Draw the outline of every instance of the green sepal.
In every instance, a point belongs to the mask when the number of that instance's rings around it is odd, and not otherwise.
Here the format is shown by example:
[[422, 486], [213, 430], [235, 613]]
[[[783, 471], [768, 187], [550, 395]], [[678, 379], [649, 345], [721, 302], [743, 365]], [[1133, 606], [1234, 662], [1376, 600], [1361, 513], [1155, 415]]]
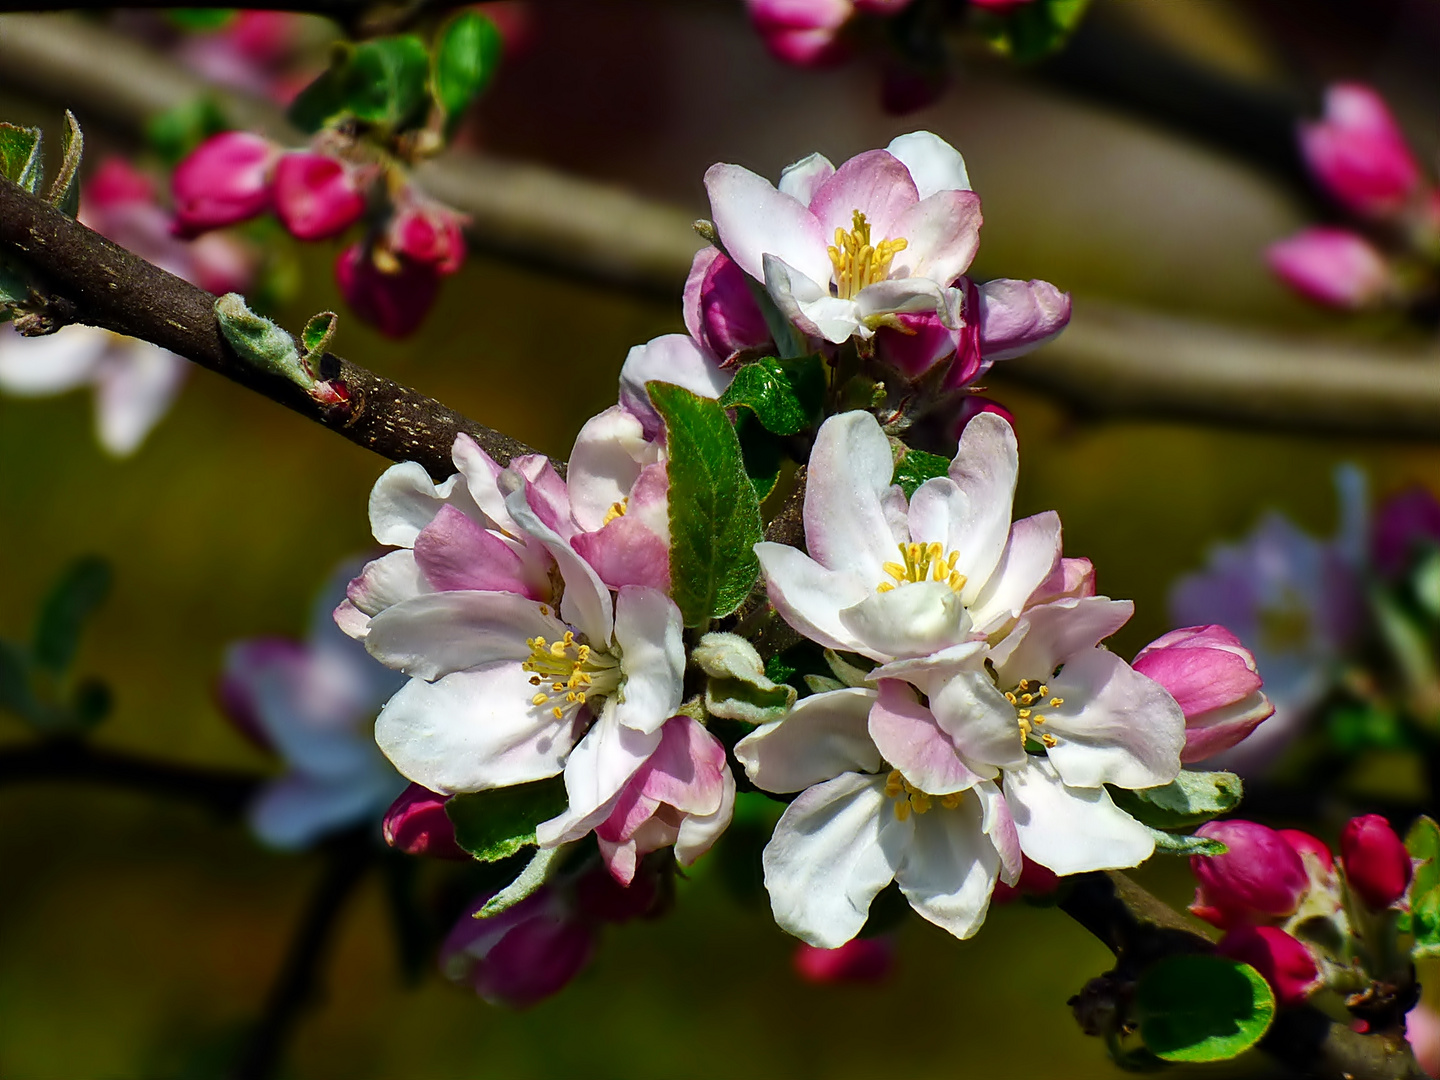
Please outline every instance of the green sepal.
[[43, 165], [41, 153], [42, 135], [41, 129], [0, 122], [0, 174], [33, 194], [37, 191], [43, 179]]
[[756, 489], [746, 473], [736, 432], [718, 402], [672, 384], [651, 381], [647, 387], [652, 402], [666, 423], [668, 454], [671, 593], [688, 627], [701, 627], [738, 609], [758, 578], [758, 560], [753, 549], [763, 536]]
[[562, 853], [566, 852], [569, 845], [561, 845], [554, 848], [542, 848], [537, 850], [520, 874], [508, 885], [489, 899], [473, 917], [479, 919], [493, 917], [527, 898], [539, 889], [560, 865]]
[[78, 175], [84, 147], [83, 135], [74, 114], [68, 109], [65, 114], [66, 124], [62, 137], [62, 159], [59, 171], [53, 179], [46, 195], [46, 200], [72, 218], [79, 212], [79, 188]]
[[984, 15], [981, 24], [993, 47], [1020, 62], [1029, 62], [1038, 60], [1060, 49], [1074, 31], [1089, 5], [1090, 0], [1031, 0], [1002, 16]]
[[524, 847], [536, 844], [536, 825], [559, 815], [568, 804], [563, 779], [555, 777], [523, 784], [454, 796], [445, 803], [446, 813], [453, 825], [457, 844], [479, 861], [492, 862], [509, 857]]
[[289, 334], [272, 321], [253, 312], [239, 293], [229, 293], [216, 300], [215, 311], [223, 336], [241, 358], [256, 367], [292, 382], [307, 390], [313, 389], [317, 382], [315, 376], [302, 361], [294, 341]]
[[767, 357], [741, 367], [719, 400], [723, 407], [748, 409], [768, 431], [781, 436], [795, 435], [819, 422], [822, 413], [825, 384], [824, 360], [817, 354], [788, 360]]
[[145, 123], [145, 134], [148, 144], [167, 166], [173, 167], [186, 157], [205, 140], [232, 128], [219, 104], [210, 96], [203, 96], [182, 103], [150, 117]]
[[1191, 829], [1234, 809], [1241, 802], [1243, 787], [1240, 777], [1228, 772], [1206, 772], [1183, 770], [1171, 784], [1142, 789], [1107, 788], [1116, 805], [1144, 824], [1155, 829], [1173, 831]]
[[951, 461], [939, 455], [913, 449], [909, 449], [896, 465], [892, 478], [892, 483], [900, 485], [907, 499], [913, 496], [918, 487], [931, 478], [947, 476]]
[[1192, 835], [1178, 834], [1148, 827], [1155, 842], [1155, 850], [1157, 854], [1184, 856], [1212, 856], [1225, 854], [1229, 848], [1219, 840]]
[[[823, 656], [835, 679], [845, 686], [855, 688], [873, 688], [874, 684], [869, 674], [875, 665], [873, 661], [855, 654], [842, 655], [831, 649], [825, 649]], [[853, 662], [849, 657], [853, 657], [859, 664]]]
[[1218, 955], [1197, 953], [1166, 956], [1147, 969], [1136, 983], [1132, 1017], [1138, 1022], [1140, 1036], [1148, 1049], [1162, 1059], [1173, 1062], [1212, 1062], [1232, 1059], [1254, 1046], [1269, 1029], [1277, 1009], [1274, 995], [1264, 978], [1253, 967]]
[[1440, 889], [1433, 888], [1412, 902], [1408, 929], [1413, 938], [1412, 957], [1416, 959], [1432, 959], [1440, 956]]
[[1413, 955], [1416, 959], [1440, 956], [1440, 825], [1427, 815], [1420, 815], [1412, 824], [1405, 837], [1405, 845], [1415, 867], [1410, 887], [1410, 921], [1409, 932], [1414, 936]]
[[86, 622], [108, 595], [112, 581], [112, 570], [107, 560], [94, 556], [86, 556], [77, 560], [64, 570], [41, 605], [33, 631], [31, 653], [35, 666], [57, 678], [64, 676], [73, 663]]
[[444, 114], [446, 133], [451, 133], [472, 101], [486, 89], [498, 69], [503, 51], [503, 39], [492, 19], [476, 11], [466, 11], [452, 19], [441, 31], [433, 52], [430, 75], [431, 92]]
[[413, 35], [401, 35], [363, 42], [356, 45], [341, 44], [333, 51], [331, 67], [303, 90], [292, 103], [286, 116], [306, 133], [314, 133], [346, 114], [360, 121], [394, 131], [403, 130], [423, 120], [428, 94], [429, 53], [421, 39]]
[[760, 724], [779, 719], [789, 712], [798, 695], [795, 688], [785, 683], [776, 683], [766, 675], [764, 665], [757, 651], [749, 641], [730, 633], [710, 633], [703, 636], [692, 652], [691, 658], [708, 677], [705, 695], [705, 707], [713, 715], [753, 724]]

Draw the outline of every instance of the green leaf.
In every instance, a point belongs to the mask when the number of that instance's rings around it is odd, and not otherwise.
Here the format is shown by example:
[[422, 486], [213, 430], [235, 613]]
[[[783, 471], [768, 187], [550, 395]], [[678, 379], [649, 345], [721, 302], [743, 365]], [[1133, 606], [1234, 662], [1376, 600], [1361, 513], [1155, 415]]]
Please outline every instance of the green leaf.
[[168, 167], [176, 165], [204, 141], [214, 135], [231, 129], [223, 110], [213, 98], [206, 96], [190, 100], [150, 117], [145, 124], [145, 133], [148, 144]]
[[1146, 789], [1127, 789], [1110, 787], [1109, 791], [1116, 805], [1144, 824], [1155, 829], [1175, 831], [1194, 828], [1235, 808], [1240, 802], [1244, 788], [1239, 777], [1229, 772], [1204, 772], [1185, 770], [1171, 784]]
[[1412, 824], [1405, 837], [1405, 846], [1415, 864], [1414, 875], [1411, 888], [1411, 897], [1420, 897], [1433, 891], [1440, 885], [1440, 825], [1427, 815], [1420, 815]]
[[708, 677], [705, 695], [706, 710], [713, 715], [752, 724], [759, 724], [779, 719], [789, 712], [797, 697], [797, 689], [787, 684], [774, 682], [766, 675], [764, 665], [757, 651], [749, 641], [730, 633], [710, 633], [703, 636], [692, 652], [691, 658]]
[[62, 138], [62, 161], [59, 171], [52, 181], [46, 197], [49, 202], [71, 217], [75, 217], [79, 208], [79, 194], [78, 173], [83, 153], [83, 136], [77, 120], [68, 109], [65, 114], [66, 126]]
[[1440, 889], [1431, 888], [1417, 902], [1413, 900], [1410, 916], [1410, 931], [1414, 939], [1412, 956], [1417, 959], [1427, 959], [1440, 957]]
[[335, 331], [338, 320], [336, 313], [326, 311], [313, 316], [306, 323], [301, 336], [302, 344], [307, 353], [320, 352], [326, 350]]
[[86, 679], [77, 686], [70, 705], [70, 712], [76, 727], [82, 730], [88, 730], [98, 725], [108, 716], [113, 707], [113, 697], [107, 684], [97, 679]]
[[168, 19], [175, 25], [185, 30], [194, 31], [215, 31], [223, 28], [233, 20], [236, 14], [236, 9], [222, 8], [174, 8], [167, 12]]
[[66, 673], [74, 659], [85, 623], [108, 595], [112, 579], [111, 568], [106, 560], [93, 556], [77, 559], [61, 575], [40, 608], [33, 634], [32, 655], [36, 665], [58, 677]]
[[1336, 750], [1347, 755], [1356, 755], [1370, 749], [1400, 750], [1413, 748], [1415, 742], [1401, 717], [1393, 711], [1372, 703], [1353, 703], [1334, 708], [1324, 719], [1327, 732]]
[[504, 911], [530, 896], [543, 885], [553, 870], [559, 867], [562, 853], [566, 852], [570, 845], [561, 845], [554, 848], [539, 848], [518, 876], [508, 885], [488, 900], [474, 916], [478, 919], [489, 918]]
[[292, 103], [286, 114], [292, 123], [307, 133], [313, 133], [348, 114], [363, 122], [399, 131], [423, 120], [428, 97], [429, 54], [423, 42], [415, 35], [401, 35], [350, 45], [340, 45], [334, 50], [330, 68], [305, 88]]
[[469, 104], [485, 89], [498, 69], [503, 49], [503, 40], [498, 29], [491, 19], [475, 11], [467, 11], [452, 19], [441, 32], [434, 51], [431, 72], [431, 91], [445, 115], [447, 132], [452, 130]]
[[307, 85], [292, 101], [286, 112], [287, 119], [304, 133], [312, 134], [324, 128], [328, 122], [342, 115], [346, 110], [345, 81], [350, 46], [339, 46], [336, 51], [340, 56], [332, 60], [332, 66]]
[[780, 655], [773, 655], [765, 662], [764, 673], [766, 677], [776, 683], [788, 682], [797, 672], [798, 668], [786, 660]]
[[0, 172], [8, 179], [33, 193], [39, 188], [43, 175], [41, 152], [42, 134], [40, 128], [28, 128], [0, 121]]
[[727, 408], [745, 408], [751, 411], [768, 431], [778, 435], [795, 435], [820, 421], [825, 387], [824, 362], [820, 356], [813, 355], [790, 360], [767, 357], [741, 367], [720, 399], [720, 404]]
[[1061, 48], [1075, 29], [1089, 4], [1089, 0], [1032, 0], [1002, 17], [984, 20], [992, 45], [1021, 62], [1035, 61]]
[[557, 777], [510, 787], [457, 795], [445, 803], [446, 812], [454, 826], [457, 844], [478, 860], [492, 862], [508, 857], [523, 847], [536, 844], [535, 832], [537, 824], [556, 816], [566, 808], [567, 801], [563, 778]]
[[1251, 966], [1211, 954], [1168, 955], [1149, 968], [1140, 978], [1135, 989], [1134, 1012], [1144, 1044], [1161, 1059], [1176, 1062], [1212, 1062], [1232, 1059], [1256, 1044], [1270, 1027], [1277, 1006], [1272, 992], [1262, 976]]
[[1155, 841], [1156, 853], [1187, 857], [1195, 855], [1210, 856], [1224, 854], [1229, 848], [1219, 840], [1192, 835], [1185, 835], [1149, 828]]
[[785, 455], [781, 438], [766, 430], [759, 420], [750, 412], [742, 412], [736, 418], [735, 429], [741, 450], [745, 470], [755, 490], [757, 501], [763, 502], [773, 492], [778, 480]]
[[909, 449], [897, 464], [891, 482], [900, 485], [907, 499], [913, 496], [916, 489], [926, 481], [933, 478], [947, 475], [951, 461], [941, 456], [922, 451]]
[[752, 548], [762, 539], [762, 524], [755, 489], [745, 471], [737, 435], [719, 403], [672, 384], [649, 382], [649, 397], [666, 423], [669, 460], [669, 520], [671, 536], [670, 565], [673, 597], [688, 627], [698, 627], [734, 611], [746, 599], [758, 575], [758, 560]]
[[315, 386], [316, 378], [301, 360], [294, 341], [289, 334], [273, 322], [253, 312], [239, 293], [228, 293], [217, 300], [214, 307], [222, 334], [241, 359], [271, 374], [288, 380], [308, 390]]

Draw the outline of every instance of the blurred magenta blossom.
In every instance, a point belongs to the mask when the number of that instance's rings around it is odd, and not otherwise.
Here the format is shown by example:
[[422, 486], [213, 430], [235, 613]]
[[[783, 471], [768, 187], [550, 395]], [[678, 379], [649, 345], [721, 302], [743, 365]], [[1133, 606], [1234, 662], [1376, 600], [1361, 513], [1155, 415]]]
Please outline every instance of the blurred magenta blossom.
[[793, 968], [803, 981], [815, 984], [874, 984], [885, 980], [895, 967], [894, 942], [889, 936], [862, 938], [857, 937], [834, 949], [817, 948], [803, 942], [797, 945], [793, 954]]

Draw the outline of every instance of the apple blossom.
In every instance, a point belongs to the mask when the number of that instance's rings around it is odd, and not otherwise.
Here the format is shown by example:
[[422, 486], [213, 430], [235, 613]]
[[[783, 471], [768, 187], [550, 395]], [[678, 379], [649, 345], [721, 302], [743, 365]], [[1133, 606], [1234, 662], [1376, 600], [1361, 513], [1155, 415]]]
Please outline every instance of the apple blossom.
[[358, 243], [343, 250], [335, 262], [335, 277], [341, 293], [357, 316], [391, 338], [403, 338], [417, 330], [438, 297], [440, 284], [438, 272], [433, 266], [405, 258], [394, 259], [391, 269], [382, 270], [365, 244]]
[[453, 859], [470, 859], [469, 855], [456, 842], [453, 824], [445, 811], [446, 798], [412, 782], [395, 800], [386, 812], [382, 824], [382, 832], [387, 844], [408, 854]]
[[1348, 886], [1369, 908], [1377, 910], [1387, 908], [1404, 896], [1413, 872], [1410, 856], [1400, 838], [1384, 817], [1374, 813], [1351, 819], [1341, 833], [1341, 860]]
[[283, 153], [274, 167], [273, 196], [275, 212], [287, 230], [299, 240], [312, 241], [329, 238], [339, 234], [360, 218], [365, 208], [365, 196], [359, 171], [331, 155], [307, 151]]
[[894, 966], [894, 942], [888, 937], [854, 938], [835, 949], [821, 949], [802, 942], [796, 945], [792, 962], [795, 971], [804, 981], [816, 984], [875, 983], [882, 981], [890, 974]]
[[746, 354], [773, 350], [772, 333], [751, 290], [746, 274], [731, 259], [714, 247], [706, 247], [696, 253], [683, 291], [683, 309], [685, 325], [692, 339], [718, 363], [728, 366]]
[[369, 733], [370, 723], [384, 700], [400, 685], [401, 679], [366, 655], [363, 648], [339, 632], [329, 615], [354, 567], [349, 567], [322, 593], [308, 641], [302, 643], [280, 638], [260, 638], [232, 645], [220, 687], [221, 702], [239, 727], [256, 734], [282, 757], [288, 768], [286, 775], [263, 788], [250, 809], [250, 826], [263, 841], [278, 848], [305, 848], [327, 833], [368, 820], [377, 821], [405, 784], [378, 751]]
[[1420, 183], [1420, 169], [1400, 129], [1383, 98], [1373, 88], [1357, 83], [1338, 83], [1329, 87], [1325, 96], [1325, 113], [1322, 121], [1301, 123], [1299, 134], [1301, 148], [1309, 168], [1319, 183], [1341, 204], [1361, 215], [1384, 215], [1401, 209]]
[[388, 247], [396, 256], [432, 266], [439, 274], [455, 273], [464, 261], [466, 250], [462, 229], [465, 219], [453, 210], [418, 193], [412, 185], [407, 185], [397, 199], [397, 205], [387, 230]]
[[1289, 286], [1309, 299], [1327, 306], [1358, 310], [1376, 304], [1394, 289], [1397, 280], [1387, 260], [1368, 240], [1348, 229], [1329, 226], [1311, 226], [1287, 239], [1272, 244], [1267, 251], [1267, 260], [1273, 272]]
[[1312, 884], [1301, 855], [1287, 837], [1261, 824], [1243, 820], [1212, 821], [1201, 826], [1196, 835], [1222, 842], [1228, 847], [1224, 854], [1191, 857], [1191, 866], [1199, 884], [1191, 912], [1217, 926], [1227, 927], [1243, 923], [1283, 919], [1296, 911]]
[[280, 148], [261, 136], [241, 131], [228, 131], [213, 136], [202, 143], [176, 166], [170, 183], [177, 214], [176, 231], [181, 236], [195, 236], [207, 230], [241, 222], [262, 213], [271, 206], [271, 173], [281, 152]]
[[838, 35], [854, 13], [854, 0], [746, 0], [751, 20], [767, 48], [776, 58], [793, 65], [807, 67], [824, 66], [845, 58], [847, 51]]

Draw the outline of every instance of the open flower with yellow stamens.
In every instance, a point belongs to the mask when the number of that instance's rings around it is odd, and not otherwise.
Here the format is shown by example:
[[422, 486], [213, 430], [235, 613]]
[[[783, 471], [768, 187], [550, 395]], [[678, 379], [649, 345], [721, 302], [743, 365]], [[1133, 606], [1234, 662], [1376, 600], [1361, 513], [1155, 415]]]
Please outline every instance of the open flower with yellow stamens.
[[777, 187], [745, 168], [728, 164], [713, 165], [704, 177], [716, 228], [730, 258], [754, 279], [764, 282], [777, 307], [808, 336], [838, 344], [853, 336], [868, 340], [880, 326], [895, 325], [898, 312], [935, 313], [948, 327], [959, 328], [964, 294], [952, 286], [970, 265], [979, 244], [980, 200], [971, 190], [963, 159], [957, 151], [929, 131], [898, 136], [886, 149], [863, 152], [837, 168], [817, 153], [786, 168]]
[[981, 414], [967, 424], [948, 474], [922, 483], [908, 503], [899, 487], [891, 484], [894, 465], [890, 444], [873, 415], [857, 411], [833, 416], [821, 426], [810, 458], [804, 510], [807, 553], [770, 541], [756, 545], [771, 602], [786, 621], [805, 636], [829, 648], [858, 653], [878, 661], [927, 656], [950, 647], [1003, 632], [1019, 616], [1030, 599], [1060, 565], [1061, 533], [1058, 516], [1047, 512], [1011, 523], [1011, 510], [1018, 469], [1018, 452], [1013, 429], [996, 414]]
[[[778, 925], [816, 947], [835, 948], [850, 940], [864, 925], [873, 898], [893, 880], [918, 914], [963, 939], [973, 935], [983, 922], [997, 879], [1013, 885], [1022, 869], [1019, 841], [1007, 805], [994, 782], [965, 767], [952, 752], [932, 770], [917, 770], [908, 758], [894, 759], [871, 736], [894, 708], [906, 708], [906, 692], [896, 695], [883, 684], [880, 692], [854, 687], [805, 697], [785, 718], [759, 727], [735, 746], [735, 753], [758, 788], [777, 793], [800, 792], [783, 814], [763, 855], [765, 882]], [[975, 652], [984, 647], [978, 643], [960, 647]]]

